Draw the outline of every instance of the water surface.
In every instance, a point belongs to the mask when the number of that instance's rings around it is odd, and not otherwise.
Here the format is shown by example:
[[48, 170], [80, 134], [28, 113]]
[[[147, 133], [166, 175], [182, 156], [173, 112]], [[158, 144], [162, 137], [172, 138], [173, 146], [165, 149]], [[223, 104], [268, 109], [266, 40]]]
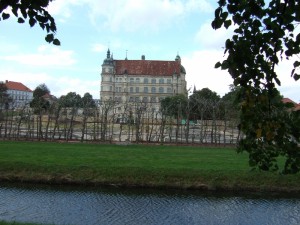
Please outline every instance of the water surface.
[[241, 224], [245, 225], [249, 224], [300, 224], [300, 196], [270, 196], [266, 195], [226, 194], [190, 191], [171, 191], [119, 189], [117, 188], [110, 189], [104, 188], [83, 188], [60, 187], [38, 186], [37, 187], [27, 186], [17, 187], [4, 185], [6, 186], [0, 186], [0, 220], [26, 222], [31, 222], [49, 224], [90, 225], [107, 224], [169, 224], [204, 224], [208, 225], [225, 224]]

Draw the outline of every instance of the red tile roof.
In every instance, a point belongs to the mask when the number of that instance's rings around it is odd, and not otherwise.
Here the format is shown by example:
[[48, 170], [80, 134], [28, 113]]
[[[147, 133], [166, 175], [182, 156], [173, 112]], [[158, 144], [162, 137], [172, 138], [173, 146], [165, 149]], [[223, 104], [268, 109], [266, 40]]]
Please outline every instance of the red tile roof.
[[288, 98], [283, 98], [282, 101], [284, 103], [292, 103], [294, 106], [295, 107], [291, 110], [296, 111], [300, 110], [300, 104], [298, 104], [290, 99]]
[[295, 102], [288, 98], [283, 98], [282, 101], [284, 103], [291, 103], [295, 105], [296, 105], [296, 102]]
[[167, 76], [171, 76], [175, 73], [179, 74], [181, 66], [179, 61], [164, 61], [142, 60], [114, 60], [115, 64], [116, 72], [116, 74], [120, 75], [126, 73], [130, 75], [148, 75]]
[[31, 92], [33, 91], [21, 83], [19, 82], [10, 81], [6, 81], [5, 84], [8, 90], [13, 90], [24, 91]]

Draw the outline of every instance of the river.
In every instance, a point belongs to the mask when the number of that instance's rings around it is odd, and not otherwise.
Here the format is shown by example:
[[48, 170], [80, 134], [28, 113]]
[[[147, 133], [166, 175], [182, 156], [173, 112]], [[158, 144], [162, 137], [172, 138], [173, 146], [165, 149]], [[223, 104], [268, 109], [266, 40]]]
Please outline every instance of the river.
[[220, 225], [228, 224], [233, 225], [238, 224], [247, 225], [262, 224], [267, 225], [286, 224], [300, 224], [300, 196], [284, 196], [265, 194], [230, 194], [209, 192], [164, 190], [157, 190], [106, 188], [81, 188], [66, 186], [46, 186], [38, 185], [35, 187], [30, 185], [14, 186], [1, 184], [0, 189], [0, 220], [24, 222], [31, 222], [43, 224], [69, 225], [128, 224], [132, 225], [137, 224], [168, 224], [177, 225], [191, 224]]

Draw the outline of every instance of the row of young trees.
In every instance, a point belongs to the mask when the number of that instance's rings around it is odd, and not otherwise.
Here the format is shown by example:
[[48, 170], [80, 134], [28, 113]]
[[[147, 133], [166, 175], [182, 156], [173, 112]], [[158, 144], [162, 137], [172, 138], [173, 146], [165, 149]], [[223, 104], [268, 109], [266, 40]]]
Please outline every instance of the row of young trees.
[[[166, 98], [161, 101], [159, 110], [155, 109], [155, 103], [135, 102], [118, 103], [113, 101], [96, 102], [88, 92], [82, 97], [74, 92], [70, 92], [66, 95], [51, 101], [45, 97], [50, 96], [50, 92], [46, 85], [41, 84], [34, 91], [30, 107], [25, 106], [17, 111], [1, 107], [0, 132], [0, 137], [10, 139], [36, 139], [40, 140], [91, 141], [130, 142], [146, 142], [200, 144], [206, 143], [213, 144], [235, 144], [239, 141], [245, 141], [244, 136], [240, 129], [240, 109], [246, 95], [244, 89], [231, 87], [231, 91], [221, 98], [218, 94], [207, 88], [193, 92], [192, 96], [178, 95]], [[273, 99], [277, 106], [273, 108], [274, 115], [285, 113], [290, 118], [291, 128], [297, 130], [295, 116], [297, 112], [295, 112], [282, 103], [282, 97], [278, 92], [277, 97]], [[257, 129], [253, 135], [257, 138], [261, 131]], [[253, 116], [258, 112], [254, 111]]]
[[50, 92], [46, 85], [42, 84], [37, 87], [33, 93], [33, 99], [30, 104], [30, 107], [24, 107], [17, 111], [6, 110], [2, 109], [3, 118], [0, 122], [0, 134], [1, 138], [51, 140], [71, 140], [90, 141], [147, 142], [198, 143], [225, 144], [231, 143], [235, 143], [239, 135], [237, 128], [238, 119], [236, 107], [232, 107], [233, 103], [229, 101], [225, 102], [226, 97], [221, 98], [214, 92], [206, 88], [195, 92], [188, 98], [182, 94], [164, 99], [159, 110], [155, 109], [157, 103], [131, 102], [119, 103], [111, 101], [103, 102], [95, 102], [88, 92], [82, 97], [74, 92], [68, 94], [50, 102], [45, 96], [50, 96]]

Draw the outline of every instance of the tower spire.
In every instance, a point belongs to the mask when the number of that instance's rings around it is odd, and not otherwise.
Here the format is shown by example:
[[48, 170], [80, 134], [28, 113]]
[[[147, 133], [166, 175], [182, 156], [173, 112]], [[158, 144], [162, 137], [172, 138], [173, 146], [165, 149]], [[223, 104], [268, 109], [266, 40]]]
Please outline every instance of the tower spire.
[[107, 57], [109, 60], [110, 56], [110, 51], [108, 47], [107, 53]]

